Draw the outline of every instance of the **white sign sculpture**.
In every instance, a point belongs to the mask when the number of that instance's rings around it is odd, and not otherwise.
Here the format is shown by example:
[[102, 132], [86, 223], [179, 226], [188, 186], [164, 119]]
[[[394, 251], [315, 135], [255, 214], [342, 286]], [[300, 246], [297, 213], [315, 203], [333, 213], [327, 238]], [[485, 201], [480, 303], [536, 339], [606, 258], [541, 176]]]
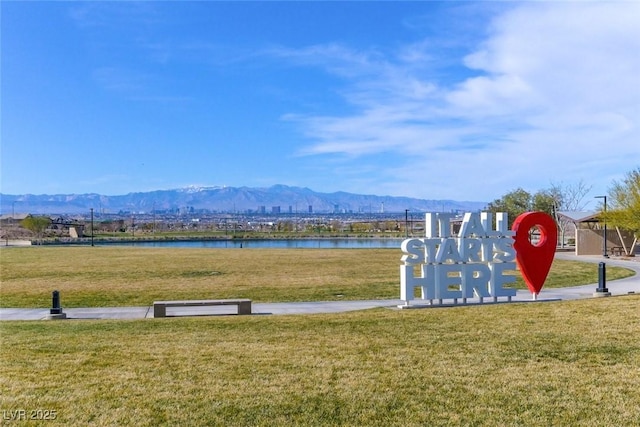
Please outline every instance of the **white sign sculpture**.
[[400, 296], [407, 307], [414, 298], [415, 287], [421, 290], [421, 298], [431, 303], [437, 299], [441, 305], [443, 300], [452, 300], [457, 305], [459, 298], [464, 303], [475, 296], [482, 302], [484, 297], [493, 297], [494, 301], [499, 297], [508, 297], [509, 302], [516, 293], [516, 289], [503, 287], [517, 280], [515, 275], [505, 273], [516, 269], [513, 231], [507, 229], [508, 223], [507, 213], [496, 213], [494, 230], [490, 213], [465, 213], [458, 236], [451, 235], [450, 221], [454, 215], [445, 213], [427, 213], [425, 219], [425, 238], [410, 238], [403, 241], [401, 247], [404, 254], [401, 259], [400, 274], [401, 287]]

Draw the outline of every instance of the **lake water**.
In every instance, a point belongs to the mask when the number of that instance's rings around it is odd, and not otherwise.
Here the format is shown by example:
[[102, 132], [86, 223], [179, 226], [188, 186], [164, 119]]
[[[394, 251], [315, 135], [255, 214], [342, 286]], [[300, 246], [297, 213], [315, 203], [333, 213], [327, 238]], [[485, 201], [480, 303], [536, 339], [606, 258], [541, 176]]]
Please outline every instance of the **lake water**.
[[[106, 244], [110, 245], [143, 247], [204, 248], [316, 248], [330, 249], [345, 248], [388, 248], [399, 249], [403, 239], [294, 239], [290, 240], [217, 240], [195, 241], [165, 241], [143, 242], [111, 243]], [[100, 243], [102, 245], [106, 243]]]

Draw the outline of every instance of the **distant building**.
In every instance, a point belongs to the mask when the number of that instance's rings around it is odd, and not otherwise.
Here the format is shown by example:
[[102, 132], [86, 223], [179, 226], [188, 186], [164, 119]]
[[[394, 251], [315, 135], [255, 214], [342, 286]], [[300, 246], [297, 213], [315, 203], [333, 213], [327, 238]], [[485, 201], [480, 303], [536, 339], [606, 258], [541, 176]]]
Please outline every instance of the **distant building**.
[[280, 214], [281, 212], [281, 207], [279, 206], [273, 206], [272, 209], [272, 214]]
[[310, 205], [308, 207], [308, 213], [311, 213], [309, 214], [313, 213], [313, 207], [314, 206]]
[[27, 213], [19, 213], [17, 214], [6, 214], [0, 215], [0, 222], [5, 225], [12, 224], [16, 223], [16, 224], [25, 219], [28, 217], [32, 216], [31, 214]]

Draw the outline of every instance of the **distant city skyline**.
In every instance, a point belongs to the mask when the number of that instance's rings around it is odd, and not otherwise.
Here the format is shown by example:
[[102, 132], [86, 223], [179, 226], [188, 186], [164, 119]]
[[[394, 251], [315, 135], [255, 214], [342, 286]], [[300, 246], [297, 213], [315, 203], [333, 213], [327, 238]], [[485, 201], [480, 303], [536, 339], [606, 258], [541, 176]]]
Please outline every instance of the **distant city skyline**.
[[431, 200], [341, 192], [327, 193], [316, 192], [308, 188], [278, 185], [267, 188], [235, 187], [201, 188], [191, 188], [132, 193], [120, 195], [85, 194], [13, 195], [4, 194], [0, 201], [0, 214], [31, 213], [87, 213], [91, 211], [114, 214], [123, 211], [138, 213], [148, 213], [154, 211], [182, 211], [186, 209], [215, 212], [245, 212], [278, 214], [283, 213], [362, 213], [409, 212], [413, 213], [432, 211], [476, 211], [486, 207], [486, 202], [477, 201]]
[[433, 199], [491, 201], [518, 187], [533, 193], [556, 184], [584, 183], [592, 188], [586, 199], [605, 194], [613, 182], [640, 165], [640, 2], [320, 2], [310, 1], [288, 2], [10, 2], [1, 2], [1, 192], [5, 194], [121, 194], [198, 186], [268, 187], [278, 184], [309, 188], [319, 192], [345, 192]]

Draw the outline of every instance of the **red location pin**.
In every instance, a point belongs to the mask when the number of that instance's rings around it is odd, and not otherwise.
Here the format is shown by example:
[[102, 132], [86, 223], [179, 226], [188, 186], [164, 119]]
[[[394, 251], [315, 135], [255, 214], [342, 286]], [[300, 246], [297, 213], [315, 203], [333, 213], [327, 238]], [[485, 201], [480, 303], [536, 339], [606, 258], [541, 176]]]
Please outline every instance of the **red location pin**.
[[[556, 224], [552, 217], [543, 212], [526, 212], [517, 217], [511, 229], [515, 232], [513, 247], [516, 251], [516, 261], [523, 277], [529, 289], [534, 296], [536, 298], [543, 286], [553, 261], [557, 243], [557, 231]], [[533, 227], [537, 227], [540, 231], [540, 241], [535, 245], [532, 244], [529, 238], [529, 232]]]

